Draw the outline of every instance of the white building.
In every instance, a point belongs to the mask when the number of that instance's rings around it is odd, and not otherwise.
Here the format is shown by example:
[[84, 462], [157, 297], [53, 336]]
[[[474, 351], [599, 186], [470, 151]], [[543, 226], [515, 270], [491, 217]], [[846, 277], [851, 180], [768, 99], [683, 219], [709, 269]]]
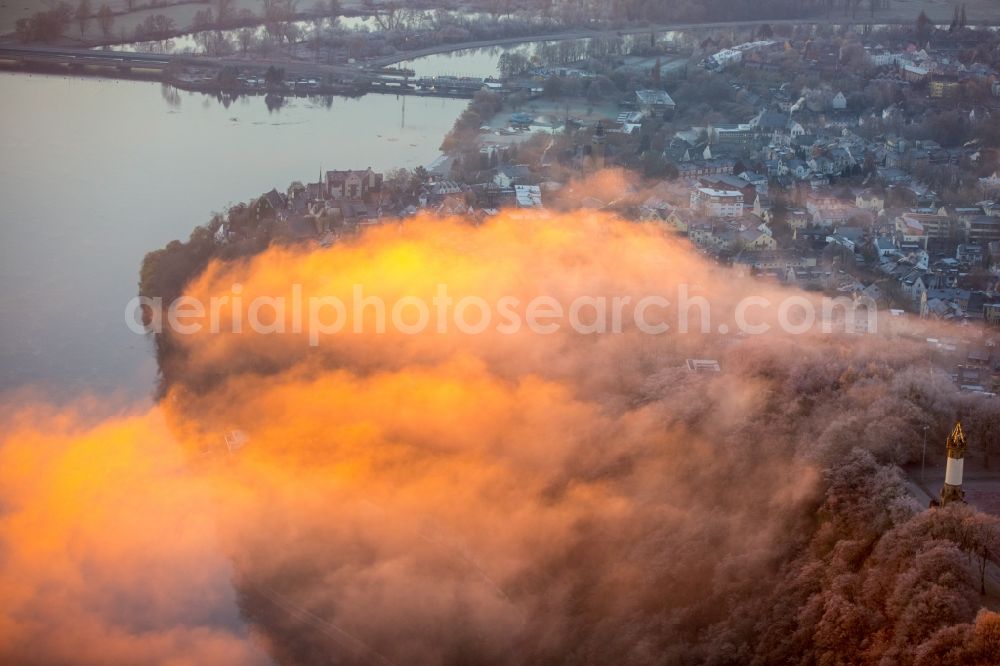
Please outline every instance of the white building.
[[778, 43], [773, 40], [760, 40], [762, 41], [749, 42], [719, 51], [710, 57], [710, 61], [714, 63], [718, 68], [722, 69], [734, 64], [741, 62], [745, 53], [754, 50], [769, 47]]
[[737, 218], [743, 215], [744, 206], [743, 193], [737, 190], [721, 190], [704, 187], [699, 187], [692, 191], [690, 198], [690, 204], [692, 209], [702, 212], [712, 217], [727, 218]]
[[878, 67], [888, 66], [897, 64], [901, 58], [901, 55], [892, 53], [884, 49], [877, 49], [875, 50], [868, 50], [868, 57], [873, 66]]
[[519, 208], [543, 208], [541, 190], [539, 186], [525, 185], [515, 185], [514, 187], [516, 198], [516, 203]]

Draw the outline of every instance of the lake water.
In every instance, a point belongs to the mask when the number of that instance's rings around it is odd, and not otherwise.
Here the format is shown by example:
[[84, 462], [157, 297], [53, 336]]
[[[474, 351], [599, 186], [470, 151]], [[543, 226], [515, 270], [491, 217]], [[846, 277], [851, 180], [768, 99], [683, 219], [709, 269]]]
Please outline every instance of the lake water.
[[193, 228], [229, 204], [253, 198], [274, 187], [284, 190], [292, 180], [316, 180], [321, 169], [416, 167], [436, 159], [440, 142], [466, 104], [465, 100], [369, 95], [359, 99], [334, 98], [329, 109], [322, 100], [290, 99], [280, 111], [269, 112], [262, 97], [240, 99], [226, 108], [213, 97], [190, 93], [169, 94], [157, 83], [11, 74], [0, 74], [0, 289], [0, 390], [34, 384], [57, 396], [80, 392], [148, 394], [155, 379], [155, 364], [148, 341], [129, 332], [124, 323], [124, 305], [136, 294], [139, 265], [145, 253], [176, 239], [185, 239]]
[[[456, 76], [485, 77], [496, 76], [498, 72], [498, 62], [503, 52], [519, 53], [530, 59], [539, 58], [543, 62], [555, 65], [561, 53], [565, 61], [574, 61], [585, 57], [594, 38], [582, 38], [557, 41], [541, 41], [510, 45], [493, 46], [453, 51], [402, 61], [393, 66], [405, 67], [414, 70], [416, 76], [452, 75]], [[620, 48], [628, 49], [639, 39], [649, 39], [645, 36], [628, 35], [620, 38]], [[671, 32], [667, 39], [672, 40], [677, 33]], [[607, 39], [604, 43], [610, 43], [615, 40]], [[664, 34], [660, 33], [659, 38], [664, 40]], [[547, 52], [552, 58], [545, 57]]]
[[[220, 54], [239, 52], [239, 36], [244, 28], [232, 29], [193, 31], [165, 40], [132, 42], [109, 47], [114, 50], [151, 52], [176, 54], [183, 53], [206, 54], [206, 36], [210, 43], [216, 44], [221, 40], [229, 44]], [[487, 13], [477, 12], [434, 10], [415, 11], [407, 14], [406, 25], [414, 30], [435, 29], [436, 21], [443, 21], [453, 26], [467, 21], [492, 20]], [[371, 15], [338, 16], [334, 20], [323, 19], [318, 23], [322, 35], [334, 30], [370, 32], [378, 32], [381, 28], [377, 20]], [[296, 41], [308, 42], [315, 33], [317, 24], [311, 18], [290, 22]], [[267, 40], [268, 33], [264, 25], [247, 27], [256, 43]], [[96, 34], [96, 21], [89, 29], [95, 32], [86, 34], [95, 40], [100, 40], [102, 35]], [[504, 16], [495, 20], [502, 22], [512, 19]]]

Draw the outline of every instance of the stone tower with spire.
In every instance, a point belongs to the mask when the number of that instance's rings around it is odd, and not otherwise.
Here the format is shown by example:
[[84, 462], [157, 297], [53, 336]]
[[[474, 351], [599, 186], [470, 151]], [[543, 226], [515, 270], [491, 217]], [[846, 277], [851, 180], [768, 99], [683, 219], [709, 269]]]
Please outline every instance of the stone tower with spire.
[[959, 421], [947, 440], [947, 462], [945, 478], [945, 482], [941, 490], [940, 499], [942, 505], [946, 505], [951, 502], [964, 502], [964, 491], [962, 487], [964, 459], [964, 455], [967, 450], [967, 441]]

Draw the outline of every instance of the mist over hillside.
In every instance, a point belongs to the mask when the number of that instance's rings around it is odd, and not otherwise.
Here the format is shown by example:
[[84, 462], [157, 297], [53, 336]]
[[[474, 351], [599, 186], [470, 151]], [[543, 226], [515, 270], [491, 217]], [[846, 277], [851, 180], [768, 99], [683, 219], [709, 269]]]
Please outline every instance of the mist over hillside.
[[[190, 663], [239, 664], [806, 663], [993, 664], [1000, 645], [1000, 620], [981, 588], [995, 572], [997, 521], [964, 505], [925, 510], [911, 495], [897, 466], [919, 457], [924, 424], [938, 443], [961, 416], [975, 456], [999, 417], [993, 402], [960, 391], [927, 361], [926, 346], [907, 332], [883, 327], [871, 336], [819, 330], [787, 333], [773, 307], [754, 310], [754, 323], [771, 325], [767, 334], [721, 334], [719, 328], [746, 299], [816, 298], [772, 285], [733, 280], [685, 245], [654, 228], [596, 214], [528, 215], [511, 213], [480, 226], [429, 217], [373, 230], [328, 249], [271, 248], [252, 258], [213, 262], [184, 289], [197, 302], [227, 295], [218, 330], [175, 336], [170, 347], [171, 379], [164, 398], [150, 411], [98, 419], [86, 403], [62, 411], [27, 400], [8, 409], [0, 456], [0, 585], [7, 601], [0, 617], [0, 660], [13, 663]], [[671, 324], [681, 294], [709, 303], [711, 328], [703, 331], [699, 307], [686, 332], [645, 333], [626, 308], [619, 331], [582, 333], [565, 324], [551, 332], [534, 331], [516, 305], [522, 326], [503, 330], [496, 311], [481, 332], [460, 331], [454, 313], [462, 299], [586, 301], [577, 318], [592, 325], [602, 316], [598, 298], [629, 297], [632, 305], [655, 293], [672, 302], [656, 315]], [[341, 329], [331, 332], [336, 299], [350, 304], [357, 284], [391, 310], [404, 297], [431, 304], [443, 284], [453, 300], [444, 327], [434, 318], [419, 332], [378, 328], [379, 307], [345, 308]], [[297, 291], [305, 303], [322, 296], [324, 333], [312, 338], [276, 300]], [[256, 297], [270, 298], [267, 334], [245, 328]], [[690, 358], [716, 360], [721, 372], [691, 372]], [[462, 320], [481, 325], [482, 311], [468, 306]]]

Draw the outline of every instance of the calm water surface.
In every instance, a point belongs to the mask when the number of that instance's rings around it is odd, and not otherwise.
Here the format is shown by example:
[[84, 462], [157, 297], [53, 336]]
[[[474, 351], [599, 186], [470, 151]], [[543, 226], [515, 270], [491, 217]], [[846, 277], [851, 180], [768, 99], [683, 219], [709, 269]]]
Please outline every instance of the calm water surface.
[[320, 169], [373, 167], [378, 170], [427, 164], [437, 156], [441, 140], [467, 102], [460, 100], [370, 95], [357, 99], [334, 98], [329, 109], [323, 100], [289, 99], [281, 111], [269, 112], [262, 97], [241, 99], [226, 108], [213, 97], [185, 93], [170, 95], [158, 83], [111, 81], [0, 73], [0, 386], [0, 390], [32, 385], [56, 395], [120, 392], [148, 395], [155, 378], [155, 364], [148, 341], [129, 332], [124, 323], [124, 305], [136, 294], [139, 265], [145, 253], [175, 239], [185, 239], [193, 227], [209, 220], [211, 212], [297, 180], [316, 180]]

